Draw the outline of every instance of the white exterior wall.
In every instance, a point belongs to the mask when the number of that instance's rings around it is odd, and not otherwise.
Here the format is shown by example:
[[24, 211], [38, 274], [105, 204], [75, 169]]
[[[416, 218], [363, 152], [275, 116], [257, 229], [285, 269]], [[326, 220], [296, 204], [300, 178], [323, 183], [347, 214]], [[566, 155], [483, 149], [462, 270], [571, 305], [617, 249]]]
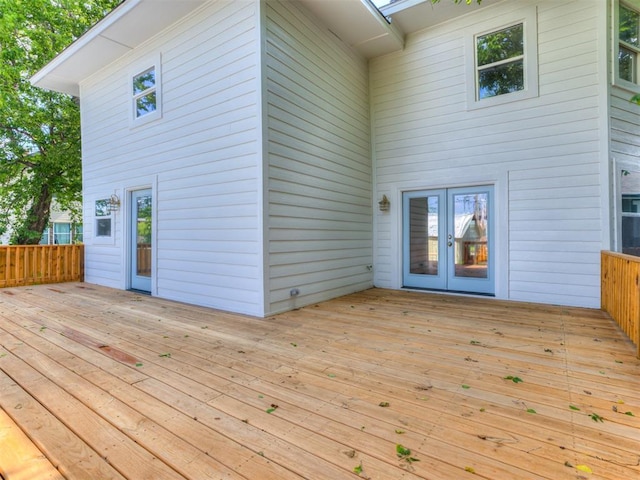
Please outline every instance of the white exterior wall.
[[[266, 3], [266, 110], [268, 130], [268, 198], [267, 227], [269, 312], [273, 313], [372, 287], [372, 176], [368, 92], [368, 69], [366, 61], [349, 49], [296, 2], [273, 2]], [[289, 295], [292, 288], [300, 289], [298, 297]]]
[[[85, 211], [86, 281], [118, 288], [128, 288], [127, 228], [128, 214], [127, 192], [143, 187], [152, 187], [154, 196], [154, 263], [152, 293], [160, 297], [261, 316], [264, 311], [262, 283], [262, 186], [259, 91], [259, 5], [256, 0], [211, 2], [81, 84]], [[135, 65], [143, 69], [147, 58], [151, 64], [160, 54], [162, 68], [162, 119], [131, 128], [129, 82]], [[95, 238], [93, 205], [96, 199], [107, 198], [115, 191], [123, 201], [123, 206], [114, 216], [115, 235], [112, 242], [104, 243]]]
[[[607, 136], [606, 123], [599, 120], [607, 113], [606, 96], [601, 93], [607, 54], [603, 28], [606, 3], [599, 0], [508, 1], [410, 36], [403, 52], [374, 59], [371, 63], [372, 104], [376, 166], [376, 200], [386, 194], [392, 202], [390, 213], [376, 213], [375, 286], [401, 288], [401, 196], [403, 191], [493, 183], [496, 187], [496, 297], [511, 299], [593, 307], [599, 307], [599, 251], [605, 246], [603, 228], [607, 228]], [[483, 32], [497, 18], [518, 18], [518, 11], [527, 6], [537, 5], [539, 97], [467, 111], [466, 92], [469, 87], [465, 71], [465, 36]]]

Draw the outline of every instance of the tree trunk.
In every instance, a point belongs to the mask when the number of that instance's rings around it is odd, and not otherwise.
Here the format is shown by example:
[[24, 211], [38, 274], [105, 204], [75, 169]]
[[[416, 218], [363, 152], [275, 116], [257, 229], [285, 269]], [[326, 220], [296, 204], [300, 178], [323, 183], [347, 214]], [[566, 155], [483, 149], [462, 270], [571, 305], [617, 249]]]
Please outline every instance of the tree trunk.
[[35, 245], [39, 243], [45, 228], [49, 225], [52, 197], [48, 185], [44, 184], [41, 188], [38, 198], [34, 198], [22, 224], [16, 226], [11, 243], [21, 245]]

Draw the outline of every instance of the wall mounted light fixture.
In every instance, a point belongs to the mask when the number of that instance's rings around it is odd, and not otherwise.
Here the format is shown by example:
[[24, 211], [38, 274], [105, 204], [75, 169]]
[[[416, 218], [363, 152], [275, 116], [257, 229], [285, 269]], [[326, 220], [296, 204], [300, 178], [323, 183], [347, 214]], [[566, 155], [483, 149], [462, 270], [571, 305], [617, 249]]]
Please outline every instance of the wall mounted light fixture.
[[114, 212], [119, 210], [121, 203], [120, 199], [119, 198], [116, 194], [112, 194], [109, 199], [108, 202], [108, 208], [110, 212]]
[[383, 195], [382, 200], [378, 202], [379, 206], [379, 210], [383, 212], [388, 211], [390, 208], [390, 202], [386, 195]]

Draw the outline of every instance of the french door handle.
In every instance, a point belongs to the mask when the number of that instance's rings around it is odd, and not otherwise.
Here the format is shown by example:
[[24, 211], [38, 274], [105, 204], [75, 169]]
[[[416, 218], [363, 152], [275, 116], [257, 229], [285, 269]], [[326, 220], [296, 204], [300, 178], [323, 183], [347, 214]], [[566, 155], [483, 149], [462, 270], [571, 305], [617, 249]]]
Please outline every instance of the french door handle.
[[450, 240], [447, 244], [450, 248], [453, 244]]

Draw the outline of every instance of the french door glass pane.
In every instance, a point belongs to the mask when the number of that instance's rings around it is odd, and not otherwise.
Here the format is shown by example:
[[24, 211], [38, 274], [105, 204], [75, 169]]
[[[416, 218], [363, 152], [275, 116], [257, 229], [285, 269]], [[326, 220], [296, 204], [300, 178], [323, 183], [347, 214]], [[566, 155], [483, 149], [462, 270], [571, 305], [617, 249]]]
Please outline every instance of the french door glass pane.
[[141, 196], [137, 197], [136, 214], [137, 212], [136, 233], [136, 247], [137, 253], [136, 260], [136, 273], [138, 276], [151, 277], [151, 195], [147, 196]]
[[411, 198], [409, 201], [409, 248], [410, 252], [409, 267], [409, 271], [413, 274], [438, 275], [438, 220], [439, 208], [437, 196]]
[[453, 233], [454, 249], [453, 258], [455, 267], [454, 274], [457, 277], [488, 278], [489, 253], [488, 246], [488, 193], [471, 193], [467, 194], [453, 194], [453, 212], [454, 218]]

